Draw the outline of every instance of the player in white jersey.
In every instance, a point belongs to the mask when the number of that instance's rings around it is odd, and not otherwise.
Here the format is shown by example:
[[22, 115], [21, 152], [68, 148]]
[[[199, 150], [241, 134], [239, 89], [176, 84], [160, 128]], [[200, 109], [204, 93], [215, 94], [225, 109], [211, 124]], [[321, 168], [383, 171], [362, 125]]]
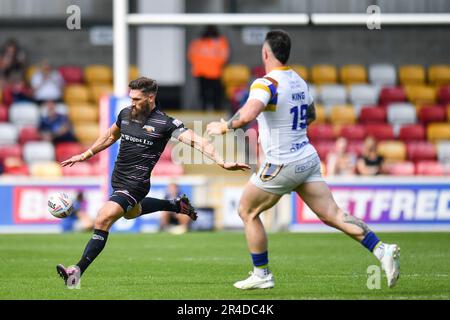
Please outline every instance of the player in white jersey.
[[261, 213], [275, 205], [283, 194], [295, 191], [319, 218], [328, 225], [342, 231], [362, 244], [378, 258], [386, 274], [389, 287], [393, 287], [399, 277], [400, 269], [399, 257], [400, 249], [397, 245], [382, 243], [363, 221], [347, 213], [338, 207], [327, 185], [322, 178], [320, 170], [320, 160], [315, 149], [309, 142], [306, 132], [307, 127], [315, 118], [315, 109], [313, 99], [310, 95], [305, 81], [286, 65], [290, 54], [291, 43], [289, 35], [280, 29], [267, 33], [262, 49], [262, 59], [267, 73], [265, 77], [255, 80], [252, 84], [247, 102], [230, 120], [210, 123], [207, 127], [208, 134], [213, 135], [225, 134], [227, 131], [242, 127], [254, 120], [258, 120], [261, 146], [265, 155], [265, 161], [246, 185], [239, 206], [239, 214], [244, 223], [246, 237], [254, 268], [247, 279], [237, 282], [233, 285], [240, 289], [261, 289], [274, 287], [274, 278], [268, 266], [268, 242], [264, 227], [259, 217]]

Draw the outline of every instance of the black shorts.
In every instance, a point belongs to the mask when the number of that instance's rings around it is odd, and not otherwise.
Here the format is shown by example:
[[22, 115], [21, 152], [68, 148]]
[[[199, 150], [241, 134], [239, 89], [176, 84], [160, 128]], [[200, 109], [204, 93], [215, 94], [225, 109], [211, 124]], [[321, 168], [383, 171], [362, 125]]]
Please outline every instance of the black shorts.
[[144, 195], [141, 193], [134, 193], [124, 189], [115, 189], [111, 195], [109, 199], [109, 201], [111, 201], [115, 202], [120, 205], [123, 209], [125, 214], [126, 213], [130, 210], [144, 199], [146, 195]]

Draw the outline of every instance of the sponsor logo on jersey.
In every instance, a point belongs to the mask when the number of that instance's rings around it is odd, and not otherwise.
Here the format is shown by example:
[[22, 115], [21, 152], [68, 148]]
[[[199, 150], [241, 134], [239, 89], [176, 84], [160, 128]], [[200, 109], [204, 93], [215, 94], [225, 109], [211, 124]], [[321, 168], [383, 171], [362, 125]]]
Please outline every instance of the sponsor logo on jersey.
[[179, 126], [182, 124], [182, 121], [178, 120], [179, 119], [174, 119], [172, 122], [174, 125], [178, 127]]
[[144, 125], [143, 129], [144, 129], [149, 133], [151, 133], [155, 131], [156, 130], [155, 127], [147, 125]]

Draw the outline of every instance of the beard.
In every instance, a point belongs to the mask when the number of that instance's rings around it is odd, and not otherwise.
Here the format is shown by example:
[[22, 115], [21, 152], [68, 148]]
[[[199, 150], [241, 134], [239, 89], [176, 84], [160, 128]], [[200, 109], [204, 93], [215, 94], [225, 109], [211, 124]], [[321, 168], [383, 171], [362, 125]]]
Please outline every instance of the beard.
[[151, 109], [150, 104], [151, 103], [147, 102], [143, 105], [142, 104], [142, 108], [139, 111], [136, 107], [132, 107], [131, 113], [130, 114], [131, 120], [137, 121], [140, 122], [144, 122], [150, 113]]

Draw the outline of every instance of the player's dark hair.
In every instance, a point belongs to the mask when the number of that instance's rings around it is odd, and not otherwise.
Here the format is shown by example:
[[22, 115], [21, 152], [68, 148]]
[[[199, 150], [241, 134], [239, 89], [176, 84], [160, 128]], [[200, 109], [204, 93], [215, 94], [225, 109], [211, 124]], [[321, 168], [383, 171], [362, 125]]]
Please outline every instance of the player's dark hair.
[[129, 88], [132, 89], [139, 90], [146, 95], [151, 94], [156, 94], [158, 90], [158, 86], [157, 81], [146, 77], [141, 77], [131, 81], [129, 84]]
[[288, 33], [282, 30], [273, 30], [268, 32], [264, 41], [268, 44], [277, 60], [279, 60], [282, 64], [286, 64], [288, 60], [290, 55], [291, 45], [291, 41]]

